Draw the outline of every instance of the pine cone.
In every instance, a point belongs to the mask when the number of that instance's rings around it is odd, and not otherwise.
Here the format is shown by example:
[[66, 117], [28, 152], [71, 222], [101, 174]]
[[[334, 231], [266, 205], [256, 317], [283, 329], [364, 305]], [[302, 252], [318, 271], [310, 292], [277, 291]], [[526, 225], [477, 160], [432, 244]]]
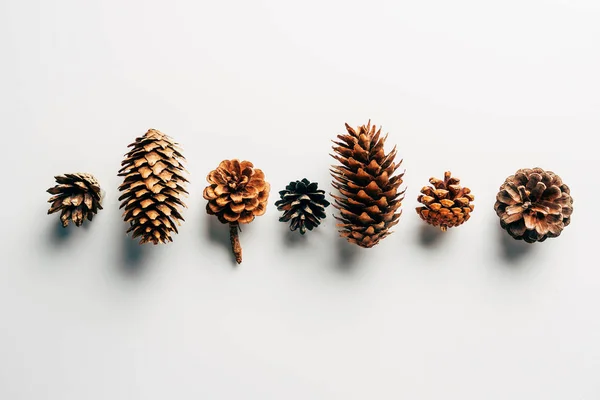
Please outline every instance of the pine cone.
[[474, 209], [474, 205], [470, 203], [475, 199], [469, 188], [459, 186], [460, 180], [451, 176], [451, 172], [447, 171], [444, 175], [444, 181], [433, 177], [428, 181], [434, 186], [427, 186], [423, 187], [417, 200], [424, 205], [416, 208], [417, 212], [422, 219], [431, 225], [440, 227], [443, 232], [449, 228], [461, 225], [470, 218], [470, 214]]
[[549, 238], [558, 237], [561, 233], [565, 226], [569, 225], [573, 207], [573, 200], [568, 186], [564, 184], [559, 176], [550, 171], [545, 171], [539, 167], [532, 169], [520, 169], [513, 175], [509, 176], [500, 188], [494, 208], [500, 219], [501, 226], [515, 239], [533, 243], [537, 241], [542, 242]]
[[346, 124], [347, 134], [337, 136], [339, 141], [334, 141], [333, 149], [336, 154], [331, 156], [342, 164], [338, 166], [333, 166], [331, 173], [334, 179], [332, 185], [340, 192], [341, 196], [331, 195], [335, 200], [334, 207], [340, 211], [341, 216], [337, 217], [340, 236], [345, 238], [350, 242], [366, 248], [373, 247], [390, 234], [389, 229], [398, 223], [401, 212], [397, 212], [404, 197], [404, 191], [398, 192], [404, 173], [393, 175], [402, 162], [395, 164], [396, 148], [386, 155], [384, 151], [384, 143], [387, 136], [381, 137], [381, 129], [377, 130], [375, 126], [371, 126], [370, 122], [366, 125], [361, 126], [355, 130]]
[[318, 190], [318, 183], [311, 183], [306, 178], [300, 181], [290, 182], [286, 189], [279, 192], [281, 199], [275, 203], [279, 211], [284, 211], [283, 216], [278, 220], [281, 222], [286, 222], [290, 221], [290, 230], [293, 231], [299, 228], [302, 235], [306, 234], [306, 229], [311, 230], [320, 225], [320, 220], [326, 218], [325, 209], [330, 203], [325, 198], [325, 191]]
[[216, 215], [219, 221], [230, 226], [230, 237], [234, 254], [238, 263], [242, 262], [242, 252], [238, 236], [239, 224], [246, 224], [252, 222], [256, 217], [265, 214], [270, 188], [269, 183], [265, 181], [264, 173], [259, 169], [255, 169], [252, 162], [235, 160], [225, 160], [220, 163], [216, 170], [211, 171], [207, 178], [210, 185], [205, 188], [203, 196], [208, 202], [206, 210], [209, 215]]
[[47, 213], [50, 214], [62, 210], [60, 217], [63, 227], [67, 227], [71, 219], [77, 227], [82, 225], [85, 218], [92, 222], [93, 217], [102, 207], [102, 191], [97, 181], [93, 175], [86, 173], [74, 173], [55, 176], [57, 185], [47, 190], [47, 192], [54, 195], [47, 202], [53, 203]]
[[185, 161], [178, 144], [170, 137], [157, 130], [151, 129], [144, 136], [136, 138], [135, 142], [127, 146], [132, 148], [126, 155], [118, 175], [124, 177], [123, 184], [119, 186], [119, 191], [125, 192], [118, 199], [123, 202], [120, 207], [125, 209], [123, 214], [124, 220], [131, 225], [127, 232], [133, 232], [133, 238], [141, 237], [140, 244], [151, 242], [154, 244], [172, 242], [171, 232], [178, 232], [176, 225], [180, 225], [180, 221], [184, 220], [180, 213], [180, 209], [185, 206], [181, 199], [186, 193], [185, 185], [188, 181], [183, 175], [186, 171], [182, 163]]

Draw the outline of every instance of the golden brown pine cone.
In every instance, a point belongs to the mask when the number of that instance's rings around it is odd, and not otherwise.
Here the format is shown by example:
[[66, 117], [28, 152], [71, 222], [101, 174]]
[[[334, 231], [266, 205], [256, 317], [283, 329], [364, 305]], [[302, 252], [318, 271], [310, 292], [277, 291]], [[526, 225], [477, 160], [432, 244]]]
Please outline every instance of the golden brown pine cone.
[[124, 177], [123, 183], [118, 189], [124, 193], [118, 199], [123, 202], [119, 208], [124, 208], [123, 218], [131, 225], [127, 232], [133, 232], [133, 238], [141, 237], [140, 244], [152, 242], [154, 244], [172, 242], [171, 232], [178, 232], [177, 227], [183, 219], [179, 209], [186, 206], [181, 199], [188, 193], [184, 187], [188, 180], [183, 176], [186, 171], [183, 163], [185, 159], [178, 144], [170, 137], [157, 130], [151, 129], [143, 136], [136, 138], [135, 142], [127, 146], [132, 148], [126, 155], [118, 175]]
[[474, 205], [470, 202], [475, 201], [470, 189], [465, 187], [460, 187], [460, 180], [451, 176], [451, 172], [447, 171], [444, 175], [444, 181], [433, 177], [429, 181], [432, 186], [427, 186], [423, 187], [417, 200], [425, 206], [415, 208], [420, 217], [429, 224], [440, 228], [443, 232], [449, 228], [461, 225], [469, 219], [471, 213], [474, 209]]
[[67, 227], [70, 221], [74, 222], [76, 226], [81, 226], [85, 218], [92, 222], [93, 217], [102, 207], [102, 191], [99, 184], [93, 175], [86, 173], [74, 173], [55, 176], [57, 185], [47, 190], [47, 192], [54, 195], [47, 201], [53, 204], [48, 211], [48, 215], [61, 210], [60, 217], [63, 227]]
[[398, 192], [404, 173], [393, 175], [402, 162], [395, 164], [396, 148], [386, 155], [384, 151], [384, 143], [387, 137], [381, 137], [381, 129], [377, 129], [369, 123], [355, 129], [346, 124], [347, 134], [337, 136], [339, 140], [334, 142], [332, 157], [342, 164], [331, 168], [331, 173], [334, 179], [332, 185], [340, 192], [340, 196], [332, 195], [335, 200], [334, 207], [340, 211], [340, 216], [335, 218], [341, 222], [337, 224], [340, 235], [350, 242], [366, 248], [373, 247], [390, 234], [390, 228], [397, 224], [401, 213], [398, 210], [404, 197], [404, 191]]
[[206, 209], [209, 215], [216, 215], [220, 222], [230, 225], [230, 236], [232, 243], [232, 247], [238, 263], [242, 262], [242, 255], [238, 237], [239, 224], [246, 224], [252, 222], [256, 217], [265, 214], [270, 190], [270, 184], [266, 182], [264, 173], [259, 169], [255, 169], [252, 162], [235, 160], [225, 160], [220, 163], [216, 170], [211, 171], [207, 178], [209, 185], [205, 188], [203, 196], [208, 202]]
[[551, 171], [545, 171], [539, 167], [531, 169], [520, 169], [515, 174], [508, 177], [500, 188], [494, 208], [500, 219], [501, 226], [514, 238], [518, 240], [523, 240], [529, 243], [542, 242], [549, 238], [558, 237], [566, 226], [570, 224], [570, 220], [573, 209], [573, 200], [571, 196], [569, 187], [563, 183], [560, 177]]

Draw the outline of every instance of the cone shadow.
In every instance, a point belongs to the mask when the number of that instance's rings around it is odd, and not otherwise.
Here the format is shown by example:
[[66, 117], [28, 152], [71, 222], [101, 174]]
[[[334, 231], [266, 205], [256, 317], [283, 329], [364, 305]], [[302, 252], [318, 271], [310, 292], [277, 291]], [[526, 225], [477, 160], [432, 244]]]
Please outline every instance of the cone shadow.
[[60, 219], [56, 219], [50, 226], [49, 239], [49, 243], [52, 245], [60, 245], [66, 243], [72, 235], [74, 227], [70, 224], [66, 228], [62, 226]]
[[342, 272], [347, 273], [351, 273], [355, 271], [359, 264], [358, 263], [359, 258], [361, 249], [357, 245], [350, 243], [343, 238], [338, 237], [334, 240], [336, 240], [336, 248], [337, 252], [336, 269]]
[[421, 224], [419, 230], [419, 236], [418, 234], [419, 243], [422, 247], [429, 248], [436, 247], [440, 245], [444, 237], [447, 233], [436, 227], [426, 224]]
[[289, 248], [300, 247], [305, 247], [307, 243], [307, 239], [309, 239], [305, 236], [311, 233], [307, 232], [304, 236], [298, 231], [291, 231], [288, 224], [279, 224], [285, 227], [282, 235], [285, 246]]
[[[223, 247], [230, 256], [231, 262], [233, 266], [238, 266], [234, 255], [232, 250], [231, 243], [229, 235], [229, 227], [218, 220], [217, 217], [211, 215], [205, 214], [206, 222], [206, 227], [205, 238], [219, 246]], [[242, 252], [243, 250], [243, 242], [242, 244]], [[240, 241], [242, 239], [240, 236]]]
[[498, 236], [500, 243], [502, 259], [511, 265], [522, 260], [523, 259], [534, 250], [534, 245], [521, 240], [517, 240], [513, 238], [503, 229], [497, 227]]
[[138, 241], [131, 238], [130, 235], [126, 234], [127, 226], [119, 225], [123, 229], [120, 233], [121, 239], [120, 248], [121, 246], [120, 263], [120, 270], [124, 275], [131, 276], [136, 276], [141, 274], [144, 270], [146, 265], [145, 261], [147, 257], [149, 243], [141, 246]]

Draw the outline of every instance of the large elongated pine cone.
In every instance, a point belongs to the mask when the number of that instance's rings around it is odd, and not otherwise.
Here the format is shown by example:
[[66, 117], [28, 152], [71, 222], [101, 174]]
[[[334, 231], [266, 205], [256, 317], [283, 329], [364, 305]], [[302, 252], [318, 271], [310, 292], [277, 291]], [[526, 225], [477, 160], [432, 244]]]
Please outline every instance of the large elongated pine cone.
[[86, 173], [74, 173], [55, 176], [57, 185], [47, 190], [47, 192], [54, 195], [47, 201], [53, 204], [48, 211], [48, 215], [61, 210], [60, 217], [63, 227], [67, 227], [70, 221], [74, 222], [76, 226], [81, 226], [85, 218], [92, 222], [93, 217], [102, 207], [102, 191], [98, 182], [93, 175]]
[[559, 236], [564, 228], [569, 225], [573, 207], [573, 200], [571, 196], [569, 187], [563, 183], [560, 177], [551, 171], [545, 171], [539, 167], [531, 169], [520, 169], [513, 175], [509, 176], [500, 188], [494, 208], [500, 219], [501, 226], [514, 238], [518, 240], [523, 240], [529, 243], [542, 242], [547, 239]]
[[342, 165], [332, 166], [331, 173], [334, 179], [332, 185], [339, 191], [340, 195], [331, 195], [335, 199], [334, 206], [340, 211], [340, 216], [336, 216], [340, 235], [350, 242], [366, 248], [373, 247], [390, 234], [390, 228], [397, 224], [401, 213], [398, 210], [404, 197], [404, 191], [398, 191], [404, 173], [394, 174], [402, 162], [395, 163], [396, 147], [386, 155], [384, 145], [387, 136], [381, 137], [381, 129], [371, 126], [370, 121], [366, 124], [355, 129], [346, 124], [347, 134], [336, 136], [339, 140], [334, 142], [332, 157]]
[[185, 188], [187, 180], [184, 176], [186, 172], [184, 165], [185, 159], [178, 144], [170, 137], [155, 129], [149, 129], [144, 136], [136, 138], [135, 142], [127, 146], [132, 148], [126, 155], [118, 175], [124, 177], [123, 183], [118, 187], [123, 193], [118, 199], [123, 202], [119, 208], [124, 208], [123, 216], [125, 221], [131, 223], [128, 232], [133, 232], [133, 238], [141, 237], [140, 244], [149, 243], [157, 244], [172, 241], [172, 232], [178, 233], [177, 226], [184, 220], [180, 212], [181, 208], [186, 206], [181, 199], [188, 193]]
[[229, 224], [232, 249], [238, 264], [242, 262], [242, 250], [239, 240], [239, 225], [252, 222], [256, 216], [262, 216], [266, 211], [270, 188], [270, 184], [266, 182], [264, 173], [260, 169], [256, 169], [250, 161], [223, 160], [216, 169], [210, 172], [207, 178], [209, 185], [204, 189], [203, 196], [208, 202], [206, 208], [207, 214], [217, 216], [218, 220], [224, 224]]
[[426, 186], [422, 188], [421, 193], [417, 200], [424, 205], [416, 208], [416, 210], [420, 217], [429, 224], [438, 227], [444, 232], [449, 228], [459, 226], [468, 220], [472, 211], [474, 210], [474, 206], [471, 202], [475, 200], [469, 188], [460, 186], [460, 179], [451, 176], [451, 172], [447, 171], [444, 175], [444, 179], [442, 180], [432, 177], [429, 181], [432, 186]]

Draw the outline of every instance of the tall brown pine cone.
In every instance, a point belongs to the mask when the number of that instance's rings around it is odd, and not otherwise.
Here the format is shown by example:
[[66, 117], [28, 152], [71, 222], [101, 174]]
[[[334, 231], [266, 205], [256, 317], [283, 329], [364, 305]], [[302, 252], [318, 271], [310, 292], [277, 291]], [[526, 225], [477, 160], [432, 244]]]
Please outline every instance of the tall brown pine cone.
[[205, 188], [203, 196], [208, 202], [206, 209], [209, 215], [216, 215], [219, 221], [230, 226], [230, 236], [234, 254], [238, 263], [242, 262], [242, 252], [238, 236], [239, 224], [246, 224], [252, 222], [256, 217], [265, 214], [270, 190], [270, 184], [266, 182], [264, 173], [259, 169], [255, 169], [252, 162], [235, 160], [225, 160], [220, 163], [216, 170], [211, 171], [207, 177], [209, 185]]
[[395, 146], [389, 154], [384, 153], [384, 143], [388, 135], [381, 137], [381, 129], [377, 129], [370, 122], [355, 129], [346, 124], [347, 134], [337, 135], [338, 141], [334, 141], [332, 157], [341, 163], [330, 170], [334, 179], [332, 186], [340, 192], [339, 196], [333, 195], [334, 205], [340, 212], [340, 216], [334, 216], [338, 221], [339, 234], [350, 242], [366, 248], [372, 248], [391, 233], [389, 229], [397, 224], [401, 213], [398, 210], [404, 197], [404, 191], [398, 192], [404, 173], [393, 175], [402, 162], [395, 164], [394, 159], [397, 152]]
[[459, 179], [451, 176], [451, 172], [447, 171], [444, 175], [444, 181], [433, 177], [429, 181], [432, 186], [427, 186], [423, 187], [417, 200], [424, 205], [416, 208], [417, 212], [422, 219], [431, 225], [440, 227], [443, 232], [449, 228], [461, 225], [469, 219], [471, 213], [474, 209], [474, 205], [471, 203], [474, 199], [470, 189], [465, 187], [461, 187]]
[[81, 226], [85, 218], [92, 222], [93, 217], [102, 207], [101, 203], [102, 199], [102, 192], [99, 184], [93, 175], [86, 173], [74, 173], [55, 176], [57, 185], [47, 190], [47, 192], [54, 195], [47, 201], [53, 204], [48, 211], [48, 215], [61, 210], [60, 217], [63, 227], [67, 227], [70, 221], [74, 222], [76, 226]]
[[127, 146], [132, 148], [126, 155], [118, 175], [124, 177], [124, 182], [118, 187], [123, 193], [118, 199], [123, 202], [120, 207], [125, 209], [123, 214], [124, 220], [131, 225], [127, 232], [133, 232], [133, 238], [141, 237], [140, 244], [151, 242], [154, 244], [172, 242], [171, 232], [178, 232], [176, 225], [180, 225], [180, 221], [184, 220], [180, 213], [180, 209], [185, 206], [181, 199], [188, 193], [185, 189], [185, 184], [189, 181], [183, 176], [186, 171], [183, 163], [185, 159], [178, 144], [170, 137], [157, 130], [151, 129], [143, 136], [136, 138], [135, 142]]
[[529, 243], [542, 242], [549, 238], [556, 237], [560, 235], [565, 226], [569, 225], [573, 207], [573, 200], [571, 196], [569, 187], [563, 183], [560, 177], [551, 171], [545, 171], [539, 167], [531, 169], [520, 169], [513, 175], [509, 176], [500, 188], [494, 208], [500, 219], [501, 226], [514, 238], [518, 240], [523, 240]]

